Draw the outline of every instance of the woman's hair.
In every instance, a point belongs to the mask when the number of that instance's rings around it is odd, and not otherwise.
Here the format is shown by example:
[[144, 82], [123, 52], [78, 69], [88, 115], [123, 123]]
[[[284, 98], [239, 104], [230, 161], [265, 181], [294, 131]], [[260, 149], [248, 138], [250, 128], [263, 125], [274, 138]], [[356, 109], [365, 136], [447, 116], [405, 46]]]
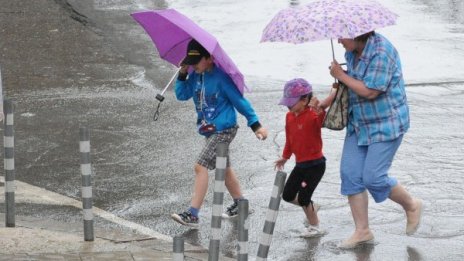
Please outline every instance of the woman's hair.
[[376, 32], [372, 31], [361, 35], [354, 38], [355, 41], [362, 42], [364, 43], [367, 42], [368, 38], [371, 36], [375, 35], [375, 33]]

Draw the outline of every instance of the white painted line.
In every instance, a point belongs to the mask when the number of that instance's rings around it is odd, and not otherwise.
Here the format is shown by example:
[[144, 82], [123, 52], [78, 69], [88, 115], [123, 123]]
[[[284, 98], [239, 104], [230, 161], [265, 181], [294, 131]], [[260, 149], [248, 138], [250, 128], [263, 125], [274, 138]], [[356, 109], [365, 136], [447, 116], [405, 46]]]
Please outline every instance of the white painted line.
[[[47, 204], [72, 206], [82, 210], [82, 202], [45, 189], [16, 180], [15, 202], [27, 202]], [[99, 208], [93, 206], [93, 214], [107, 220], [133, 230], [139, 233], [158, 239], [173, 242], [172, 237], [162, 234], [142, 225], [121, 218], [113, 214]], [[0, 182], [4, 182], [4, 177], [0, 175]]]

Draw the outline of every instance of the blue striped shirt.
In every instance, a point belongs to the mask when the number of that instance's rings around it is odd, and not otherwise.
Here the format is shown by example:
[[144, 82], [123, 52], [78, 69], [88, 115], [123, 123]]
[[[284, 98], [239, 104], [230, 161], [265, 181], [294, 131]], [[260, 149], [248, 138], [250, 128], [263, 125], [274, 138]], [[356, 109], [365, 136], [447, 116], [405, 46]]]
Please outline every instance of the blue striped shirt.
[[383, 92], [371, 101], [349, 90], [348, 124], [347, 129], [348, 136], [356, 132], [358, 139], [358, 145], [369, 145], [376, 142], [391, 141], [408, 131], [410, 125], [409, 112], [399, 55], [394, 47], [386, 38], [376, 32], [374, 36], [369, 37], [362, 54], [356, 61], [355, 52], [346, 52], [345, 56], [348, 68], [348, 74], [355, 79], [363, 81], [367, 88], [373, 89]]

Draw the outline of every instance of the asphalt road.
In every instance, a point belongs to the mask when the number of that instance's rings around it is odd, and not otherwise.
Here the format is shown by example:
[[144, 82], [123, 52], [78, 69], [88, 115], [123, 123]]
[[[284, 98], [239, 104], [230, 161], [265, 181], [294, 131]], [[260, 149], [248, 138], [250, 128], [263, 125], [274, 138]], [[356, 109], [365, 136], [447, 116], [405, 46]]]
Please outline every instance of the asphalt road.
[[[160, 120], [154, 122], [152, 118], [157, 104], [155, 96], [174, 72], [174, 68], [158, 58], [149, 39], [128, 14], [136, 8], [118, 1], [0, 0], [0, 54], [5, 96], [15, 101], [16, 161], [17, 179], [75, 199], [80, 198], [79, 126], [90, 128], [95, 205], [118, 216], [171, 236], [183, 234], [190, 243], [208, 246], [212, 198], [210, 191], [201, 213], [202, 225], [199, 231], [188, 230], [171, 221], [168, 214], [181, 211], [188, 206], [193, 178], [192, 165], [203, 140], [195, 133], [193, 104], [176, 102], [172, 92], [168, 92], [161, 108]], [[462, 178], [463, 133], [460, 121], [448, 121], [445, 133], [441, 127], [444, 119], [462, 119], [463, 84], [437, 84], [409, 88], [413, 128], [405, 140], [393, 169], [397, 177], [416, 195], [425, 199], [426, 211], [423, 226], [416, 237], [406, 237], [403, 232], [404, 220], [402, 210], [390, 203], [373, 205], [370, 213], [377, 240], [375, 245], [353, 251], [340, 251], [335, 245], [351, 233], [352, 223], [346, 199], [339, 194], [338, 164], [344, 132], [324, 131], [325, 151], [328, 160], [327, 172], [314, 198], [321, 206], [321, 224], [330, 231], [324, 238], [309, 240], [297, 238], [304, 217], [301, 210], [286, 203], [282, 204], [270, 254], [270, 260], [437, 260], [445, 257], [449, 260], [462, 260], [464, 235]], [[255, 212], [250, 219], [250, 254], [255, 253], [274, 178], [273, 164], [283, 144], [283, 118], [286, 112], [276, 104], [280, 91], [254, 91], [248, 96], [271, 135], [265, 143], [257, 140], [241, 118], [239, 132], [230, 149], [243, 189]], [[51, 218], [62, 221], [75, 218], [72, 213], [57, 213], [55, 208], [43, 205], [18, 207], [17, 214]], [[234, 222], [224, 222], [224, 240], [221, 245], [223, 254], [235, 256]], [[251, 79], [255, 90], [265, 85], [274, 84], [264, 79]], [[440, 95], [424, 94], [424, 88], [436, 90]], [[163, 1], [152, 2], [153, 8], [167, 6]], [[231, 203], [227, 193], [225, 203]]]

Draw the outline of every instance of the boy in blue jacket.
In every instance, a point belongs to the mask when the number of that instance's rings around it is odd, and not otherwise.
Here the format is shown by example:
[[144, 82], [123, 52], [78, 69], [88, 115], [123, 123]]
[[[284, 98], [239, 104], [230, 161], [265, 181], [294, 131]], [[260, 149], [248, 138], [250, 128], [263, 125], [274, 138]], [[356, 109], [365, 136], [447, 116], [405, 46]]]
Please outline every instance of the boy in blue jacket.
[[[236, 110], [247, 119], [247, 124], [255, 134], [258, 139], [264, 140], [267, 136], [267, 130], [261, 125], [255, 112], [250, 103], [239, 91], [229, 76], [214, 64], [214, 58], [203, 46], [193, 39], [189, 42], [186, 57], [182, 62], [175, 88], [175, 93], [178, 100], [184, 101], [193, 99], [197, 115], [197, 124], [199, 133], [205, 137], [205, 144], [194, 166], [195, 175], [194, 190], [189, 209], [181, 213], [170, 215], [174, 220], [189, 227], [198, 228], [199, 224], [199, 211], [206, 195], [208, 186], [208, 170], [215, 170], [216, 152], [216, 145], [220, 142], [231, 143], [235, 136], [238, 128]], [[235, 173], [231, 167], [228, 155], [225, 179], [225, 184], [234, 201], [222, 216], [226, 218], [236, 217], [238, 213], [238, 201], [243, 199], [239, 183]], [[188, 74], [189, 65], [194, 71]]]

